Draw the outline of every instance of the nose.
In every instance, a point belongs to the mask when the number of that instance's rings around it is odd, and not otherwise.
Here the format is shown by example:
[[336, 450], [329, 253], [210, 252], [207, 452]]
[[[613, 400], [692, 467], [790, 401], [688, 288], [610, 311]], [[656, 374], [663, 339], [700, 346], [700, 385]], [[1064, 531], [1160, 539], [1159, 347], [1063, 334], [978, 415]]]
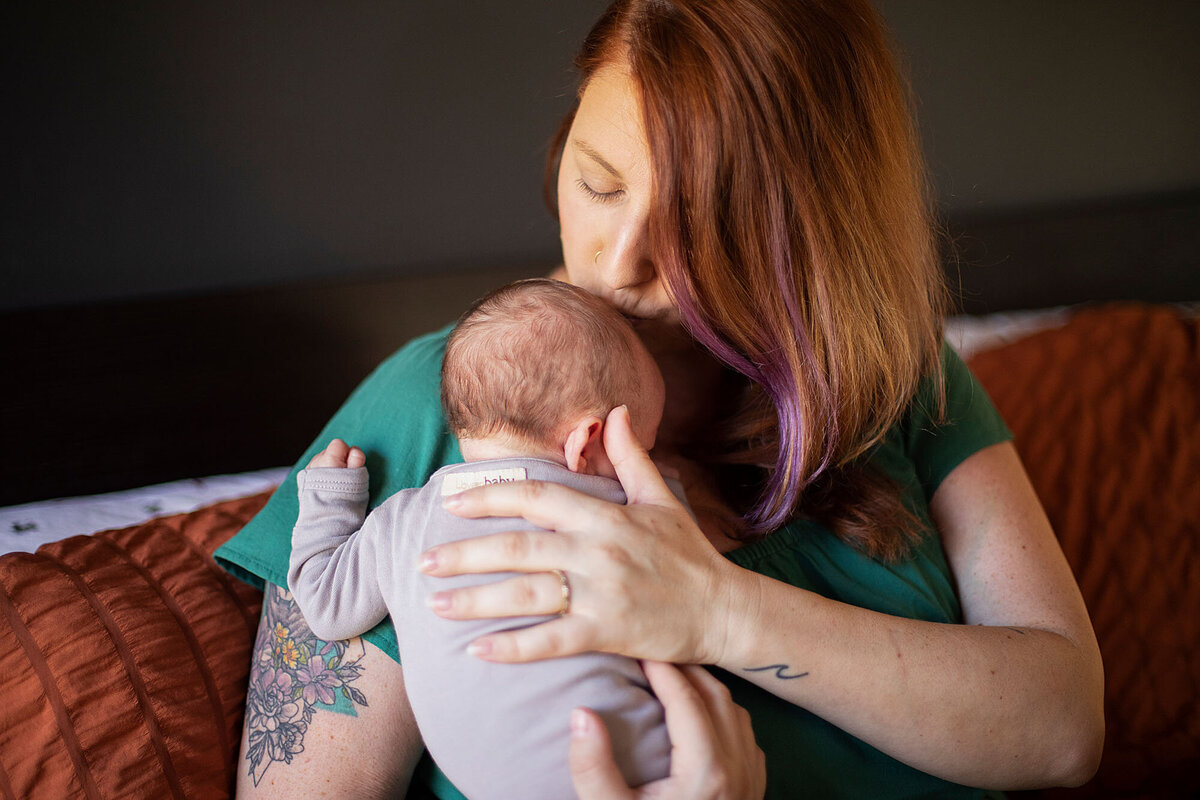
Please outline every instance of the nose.
[[656, 271], [650, 252], [647, 220], [642, 219], [622, 227], [615, 238], [609, 242], [609, 246], [600, 252], [596, 262], [602, 280], [606, 287], [612, 290], [628, 289], [644, 285], [654, 280]]

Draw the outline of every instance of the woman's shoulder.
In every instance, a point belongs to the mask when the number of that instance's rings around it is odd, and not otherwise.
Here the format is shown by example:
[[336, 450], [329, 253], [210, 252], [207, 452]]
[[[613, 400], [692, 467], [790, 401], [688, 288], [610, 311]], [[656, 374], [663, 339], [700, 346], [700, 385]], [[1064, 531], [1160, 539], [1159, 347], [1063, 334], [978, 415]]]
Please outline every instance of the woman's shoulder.
[[454, 325], [449, 325], [443, 328], [412, 339], [382, 361], [364, 382], [364, 386], [376, 378], [391, 379], [402, 378], [410, 380], [417, 379], [424, 383], [430, 380], [440, 383], [440, 372], [447, 340]]
[[[447, 338], [452, 325], [409, 341], [386, 359], [365, 379], [328, 423], [322, 438], [337, 437], [356, 444], [368, 453], [368, 465], [372, 467], [372, 504], [393, 491], [420, 485], [440, 466], [460, 460], [446, 425], [441, 405], [441, 368]], [[376, 464], [372, 465], [372, 454], [376, 454]]]
[[331, 425], [349, 426], [352, 430], [362, 427], [384, 431], [388, 426], [399, 423], [405, 431], [415, 425], [422, 427], [429, 424], [439, 428], [443, 423], [440, 402], [440, 376], [446, 341], [452, 325], [410, 341], [385, 359], [360, 383], [331, 421]]
[[941, 482], [957, 465], [976, 452], [994, 444], [1010, 440], [1012, 435], [987, 393], [955, 350], [943, 341], [940, 356], [940, 375], [930, 375], [923, 379], [907, 411], [897, 427], [906, 455], [913, 463], [928, 499]]

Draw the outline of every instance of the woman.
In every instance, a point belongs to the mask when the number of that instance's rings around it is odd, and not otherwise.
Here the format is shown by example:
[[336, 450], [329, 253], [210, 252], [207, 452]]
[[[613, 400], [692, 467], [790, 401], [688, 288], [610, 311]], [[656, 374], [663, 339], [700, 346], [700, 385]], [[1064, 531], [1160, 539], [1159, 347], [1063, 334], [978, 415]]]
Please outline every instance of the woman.
[[[555, 159], [565, 278], [610, 300], [636, 321], [667, 379], [668, 407], [654, 457], [682, 471], [696, 521], [672, 500], [653, 464], [629, 434], [627, 412], [614, 409], [605, 439], [631, 503], [623, 508], [589, 501], [562, 489], [527, 483], [474, 490], [458, 497], [451, 510], [467, 516], [522, 516], [554, 533], [498, 535], [429, 552], [425, 568], [432, 575], [513, 570], [524, 577], [430, 598], [435, 612], [453, 618], [555, 613], [563, 603], [559, 569], [570, 582], [570, 611], [552, 622], [473, 643], [477, 657], [516, 662], [597, 649], [673, 663], [717, 665], [736, 706], [695, 671], [669, 673], [699, 727], [691, 755], [676, 754], [680, 779], [710, 780], [734, 797], [758, 792], [737, 704], [749, 710], [766, 761], [769, 796], [989, 796], [991, 790], [1082, 783], [1096, 770], [1103, 736], [1102, 663], [1081, 596], [1000, 419], [960, 361], [940, 341], [944, 299], [915, 134], [882, 31], [867, 1], [625, 0], [608, 9], [582, 46], [580, 101], [561, 129]], [[258, 671], [252, 681], [244, 752], [246, 772], [285, 762], [256, 777], [257, 789], [312, 781], [370, 743], [372, 781], [404, 783], [420, 745], [403, 720], [402, 675], [375, 646], [360, 644], [354, 673], [343, 670], [353, 650], [318, 642], [339, 665], [356, 718], [323, 711], [294, 718], [288, 737], [269, 698], [283, 696], [278, 631], [303, 626], [285, 596], [272, 590], [260, 634]], [[368, 379], [316, 441], [339, 436], [379, 455], [375, 502], [455, 457], [454, 443], [441, 435], [435, 394], [440, 335], [411, 344]], [[294, 509], [287, 485], [222, 555], [277, 583]], [[574, 753], [579, 776], [603, 774], [602, 730], [581, 714]]]

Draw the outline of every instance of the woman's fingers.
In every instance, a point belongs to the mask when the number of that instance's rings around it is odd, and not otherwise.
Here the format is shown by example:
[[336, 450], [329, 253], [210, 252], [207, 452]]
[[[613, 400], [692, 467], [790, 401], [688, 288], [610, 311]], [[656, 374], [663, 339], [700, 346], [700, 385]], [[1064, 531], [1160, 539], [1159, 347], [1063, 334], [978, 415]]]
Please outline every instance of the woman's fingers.
[[597, 649], [591, 637], [592, 626], [589, 622], [578, 617], [565, 616], [560, 618], [516, 630], [487, 635], [472, 642], [466, 650], [469, 654], [486, 661], [506, 663], [520, 663], [566, 656]]
[[570, 589], [564, 598], [563, 583], [557, 574], [550, 572], [528, 574], [478, 586], [436, 592], [428, 597], [428, 605], [438, 615], [447, 619], [476, 619], [552, 615], [566, 612]]
[[[533, 524], [549, 530], [557, 530], [571, 525], [584, 516], [603, 513], [614, 505], [557, 484], [543, 481], [527, 480], [475, 488], [446, 498], [443, 506], [452, 513], [467, 518], [492, 517], [521, 517]], [[609, 413], [603, 433], [606, 452], [626, 493], [629, 505], [640, 504], [662, 505], [674, 507], [679, 505], [646, 450], [641, 446], [632, 430], [628, 409], [620, 405]]]
[[714, 737], [713, 722], [706, 704], [705, 697], [683, 671], [688, 668], [657, 661], [643, 661], [643, 669], [652, 689], [664, 707], [666, 722], [672, 746], [672, 774], [679, 774], [696, 769], [701, 764], [712, 759], [714, 750]]
[[605, 449], [626, 494], [629, 504], [677, 505], [678, 501], [670, 491], [648, 453], [638, 441], [632, 429], [628, 408], [623, 405], [612, 409], [608, 415], [603, 434]]
[[609, 736], [601, 719], [592, 711], [585, 709], [576, 709], [572, 712], [569, 763], [575, 790], [580, 800], [620, 800], [637, 796], [626, 784], [613, 758]]
[[642, 665], [653, 689], [663, 704], [672, 748], [671, 775], [683, 789], [681, 797], [727, 800], [763, 797], [766, 785], [765, 757], [755, 741], [748, 713], [733, 701], [727, 688], [704, 668], [696, 665], [676, 666], [647, 660]]
[[570, 543], [565, 536], [544, 531], [509, 531], [440, 545], [422, 554], [419, 567], [423, 573], [438, 577], [446, 577], [455, 575], [512, 571], [523, 572], [539, 572], [569, 567]]
[[609, 738], [601, 720], [589, 710], [577, 709], [572, 713], [569, 761], [575, 788], [581, 800], [600, 798], [654, 798], [658, 800], [756, 800], [765, 794], [765, 762], [748, 725], [735, 725], [732, 730], [723, 730], [718, 720], [741, 717], [729, 709], [738, 709], [720, 683], [700, 666], [677, 667], [663, 662], [645, 661], [643, 667], [652, 687], [664, 706], [668, 731], [672, 744], [670, 777], [642, 787], [634, 793], [627, 787], [613, 760]]
[[749, 713], [742, 707], [734, 702], [728, 688], [705, 668], [697, 665], [688, 665], [680, 668], [702, 699], [712, 726], [713, 765], [718, 765], [725, 775], [719, 782], [738, 787], [730, 796], [760, 798], [765, 793], [766, 783], [765, 755], [757, 745]]
[[691, 685], [700, 696], [715, 729], [720, 732], [735, 730], [743, 724], [749, 722], [749, 713], [733, 702], [731, 694], [727, 686], [715, 677], [706, 668], [696, 665], [687, 665], [679, 667]]
[[[605, 440], [631, 503], [624, 505], [607, 502], [556, 483], [522, 481], [479, 487], [445, 499], [445, 508], [462, 517], [522, 517], [540, 530], [510, 531], [443, 544], [421, 555], [420, 571], [435, 577], [504, 572], [533, 574], [562, 570], [572, 593], [567, 621], [554, 620], [480, 641], [494, 648], [481, 656], [492, 660], [523, 661], [595, 650], [675, 661], [713, 663], [719, 655], [725, 632], [709, 623], [707, 611], [731, 583], [722, 572], [736, 569], [717, 554], [686, 509], [669, 490], [651, 460], [632, 435], [626, 408], [612, 410]], [[561, 611], [563, 589], [544, 578], [490, 588], [448, 590], [433, 600], [435, 612], [456, 619], [540, 616]]]
[[756, 767], [765, 781], [765, 757], [755, 741], [750, 714], [741, 706], [734, 702], [728, 688], [705, 668], [697, 665], [688, 665], [680, 668], [702, 698], [717, 741], [717, 750], [738, 769], [746, 771], [748, 780], [753, 778]]
[[603, 509], [617, 507], [610, 503], [556, 483], [536, 480], [522, 480], [479, 487], [446, 497], [443, 501], [444, 508], [457, 516], [469, 518], [492, 517], [521, 517], [533, 524], [548, 530], [556, 530], [577, 521], [583, 515], [600, 513]]

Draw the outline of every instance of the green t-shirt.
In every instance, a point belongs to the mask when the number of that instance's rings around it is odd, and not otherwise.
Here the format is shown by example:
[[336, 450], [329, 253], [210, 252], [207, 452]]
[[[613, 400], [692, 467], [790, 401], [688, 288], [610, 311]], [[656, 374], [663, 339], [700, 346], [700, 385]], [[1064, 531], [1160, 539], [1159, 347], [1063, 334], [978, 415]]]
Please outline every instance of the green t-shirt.
[[[942, 351], [946, 391], [946, 416], [934, 423], [932, 384], [925, 383], [904, 418], [869, 456], [902, 487], [905, 501], [926, 525], [927, 533], [906, 558], [893, 564], [870, 559], [838, 539], [825, 526], [809, 521], [797, 521], [764, 539], [727, 555], [737, 565], [842, 602], [902, 617], [945, 623], [961, 623], [961, 611], [940, 541], [929, 520], [928, 501], [942, 480], [969, 455], [1012, 437], [983, 389], [948, 345]], [[215, 553], [219, 563], [241, 578], [260, 587], [264, 580], [285, 587], [291, 534], [298, 513], [295, 473], [336, 436], [366, 451], [372, 508], [402, 489], [420, 486], [441, 466], [463, 461], [455, 438], [448, 432], [440, 404], [440, 367], [449, 327], [413, 341], [379, 365], [336, 413], [262, 511]], [[757, 742], [767, 756], [768, 798], [820, 797], [879, 798], [949, 797], [974, 798], [1003, 796], [953, 784], [908, 767], [809, 712], [721, 670], [713, 670], [752, 716]], [[386, 620], [364, 637], [399, 661], [396, 640], [390, 620]], [[428, 762], [418, 772], [441, 798], [461, 797]]]

